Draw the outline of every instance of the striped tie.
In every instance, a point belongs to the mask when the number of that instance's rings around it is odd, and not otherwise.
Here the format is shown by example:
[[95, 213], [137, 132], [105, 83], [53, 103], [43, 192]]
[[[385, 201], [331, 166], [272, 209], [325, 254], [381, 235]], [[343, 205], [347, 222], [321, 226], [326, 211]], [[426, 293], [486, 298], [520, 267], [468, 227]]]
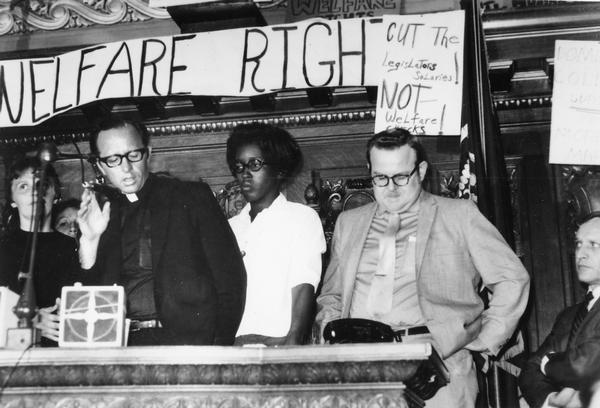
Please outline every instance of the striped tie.
[[580, 327], [588, 312], [588, 306], [593, 298], [593, 294], [590, 290], [585, 296], [584, 301], [580, 305], [573, 320], [572, 326], [570, 332], [567, 348], [569, 348], [571, 345], [579, 328]]
[[383, 316], [391, 311], [393, 302], [393, 289], [395, 269], [396, 251], [396, 234], [399, 230], [401, 219], [399, 214], [395, 213], [391, 213], [388, 219], [388, 223], [384, 231], [379, 240], [379, 256], [377, 268], [373, 278], [367, 300], [367, 310], [376, 320], [381, 320]]

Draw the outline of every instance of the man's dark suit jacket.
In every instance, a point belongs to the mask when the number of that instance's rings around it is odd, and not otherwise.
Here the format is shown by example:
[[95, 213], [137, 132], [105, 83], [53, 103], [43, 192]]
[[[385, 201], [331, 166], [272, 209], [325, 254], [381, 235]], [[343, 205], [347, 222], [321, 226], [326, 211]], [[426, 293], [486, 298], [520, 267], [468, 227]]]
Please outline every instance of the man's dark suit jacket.
[[[206, 184], [198, 182], [184, 182], [176, 179], [150, 174], [152, 185], [150, 200], [152, 266], [154, 278], [155, 304], [163, 327], [176, 335], [173, 344], [208, 344], [229, 345], [233, 343], [242, 315], [245, 303], [246, 275], [240, 252], [235, 238], [210, 189]], [[111, 200], [111, 211], [109, 224], [100, 239], [96, 264], [90, 272], [92, 280], [99, 279], [100, 284], [111, 285], [118, 282], [122, 267], [119, 200]]]
[[[580, 389], [600, 367], [600, 301], [596, 301], [579, 328], [570, 347], [567, 350], [567, 344], [573, 321], [578, 309], [581, 304], [574, 305], [562, 311], [558, 316], [551, 332], [537, 351], [530, 357], [519, 378], [519, 384], [526, 400], [532, 408], [536, 408], [541, 406], [549, 393], [558, 391], [564, 387]], [[550, 352], [556, 352], [549, 355], [549, 360], [545, 367], [546, 376], [539, 370], [542, 357]]]

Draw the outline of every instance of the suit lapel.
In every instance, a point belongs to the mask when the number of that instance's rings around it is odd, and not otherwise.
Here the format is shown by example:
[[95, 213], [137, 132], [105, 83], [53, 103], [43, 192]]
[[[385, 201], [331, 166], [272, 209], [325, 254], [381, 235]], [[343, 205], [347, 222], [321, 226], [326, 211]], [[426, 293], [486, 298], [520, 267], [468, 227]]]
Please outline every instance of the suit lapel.
[[363, 213], [357, 214], [350, 226], [351, 230], [349, 234], [343, 234], [348, 240], [348, 245], [343, 244], [344, 251], [341, 253], [342, 258], [347, 260], [345, 263], [346, 266], [343, 271], [344, 281], [343, 294], [342, 299], [346, 299], [343, 303], [342, 317], [347, 317], [349, 313], [350, 304], [360, 258], [369, 229], [376, 211], [377, 205], [374, 203], [365, 207]]
[[170, 188], [162, 183], [160, 178], [154, 176], [152, 189], [148, 198], [151, 222], [151, 240], [152, 262], [152, 267], [155, 274], [159, 269], [160, 262], [166, 242], [169, 222], [169, 218], [171, 210], [171, 197]]
[[600, 319], [600, 299], [599, 298], [594, 304], [590, 310], [589, 310], [581, 324], [577, 332], [581, 332], [587, 324], [593, 321], [596, 321]]
[[98, 253], [106, 254], [104, 259], [99, 260], [104, 266], [101, 268], [102, 272], [102, 284], [107, 285], [111, 285], [119, 282], [120, 275], [122, 267], [121, 238], [121, 221], [120, 217], [121, 211], [121, 206], [119, 200], [111, 200], [111, 206], [109, 222], [106, 231], [102, 234], [99, 245]]
[[437, 210], [437, 206], [431, 194], [422, 190], [419, 205], [418, 221], [415, 253], [416, 269], [416, 276], [419, 277], [427, 244], [430, 234], [432, 226]]

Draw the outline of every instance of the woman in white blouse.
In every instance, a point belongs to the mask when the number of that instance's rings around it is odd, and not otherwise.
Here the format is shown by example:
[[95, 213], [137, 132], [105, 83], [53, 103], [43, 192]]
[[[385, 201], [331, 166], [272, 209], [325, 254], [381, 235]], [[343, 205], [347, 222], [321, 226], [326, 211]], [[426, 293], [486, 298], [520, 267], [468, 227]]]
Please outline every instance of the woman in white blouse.
[[321, 256], [326, 247], [321, 221], [316, 212], [305, 205], [288, 201], [281, 193], [282, 187], [299, 171], [302, 161], [302, 154], [295, 140], [285, 130], [269, 125], [256, 123], [237, 126], [232, 132], [227, 142], [227, 159], [229, 167], [240, 184], [242, 194], [248, 203], [237, 216], [229, 220], [243, 256], [248, 279], [244, 314], [236, 336], [236, 345], [251, 344], [280, 345], [302, 344], [306, 341], [312, 322], [315, 289], [318, 285], [321, 275]]

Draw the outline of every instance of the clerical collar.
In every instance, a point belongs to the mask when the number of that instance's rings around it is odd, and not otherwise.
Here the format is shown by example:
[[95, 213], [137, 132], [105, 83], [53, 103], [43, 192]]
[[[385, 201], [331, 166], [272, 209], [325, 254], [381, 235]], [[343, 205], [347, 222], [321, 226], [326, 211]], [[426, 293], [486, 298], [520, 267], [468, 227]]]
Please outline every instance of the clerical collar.
[[128, 203], [135, 203], [141, 200], [143, 201], [150, 193], [152, 186], [154, 176], [153, 174], [149, 174], [141, 189], [135, 193], [126, 193], [122, 194]]

